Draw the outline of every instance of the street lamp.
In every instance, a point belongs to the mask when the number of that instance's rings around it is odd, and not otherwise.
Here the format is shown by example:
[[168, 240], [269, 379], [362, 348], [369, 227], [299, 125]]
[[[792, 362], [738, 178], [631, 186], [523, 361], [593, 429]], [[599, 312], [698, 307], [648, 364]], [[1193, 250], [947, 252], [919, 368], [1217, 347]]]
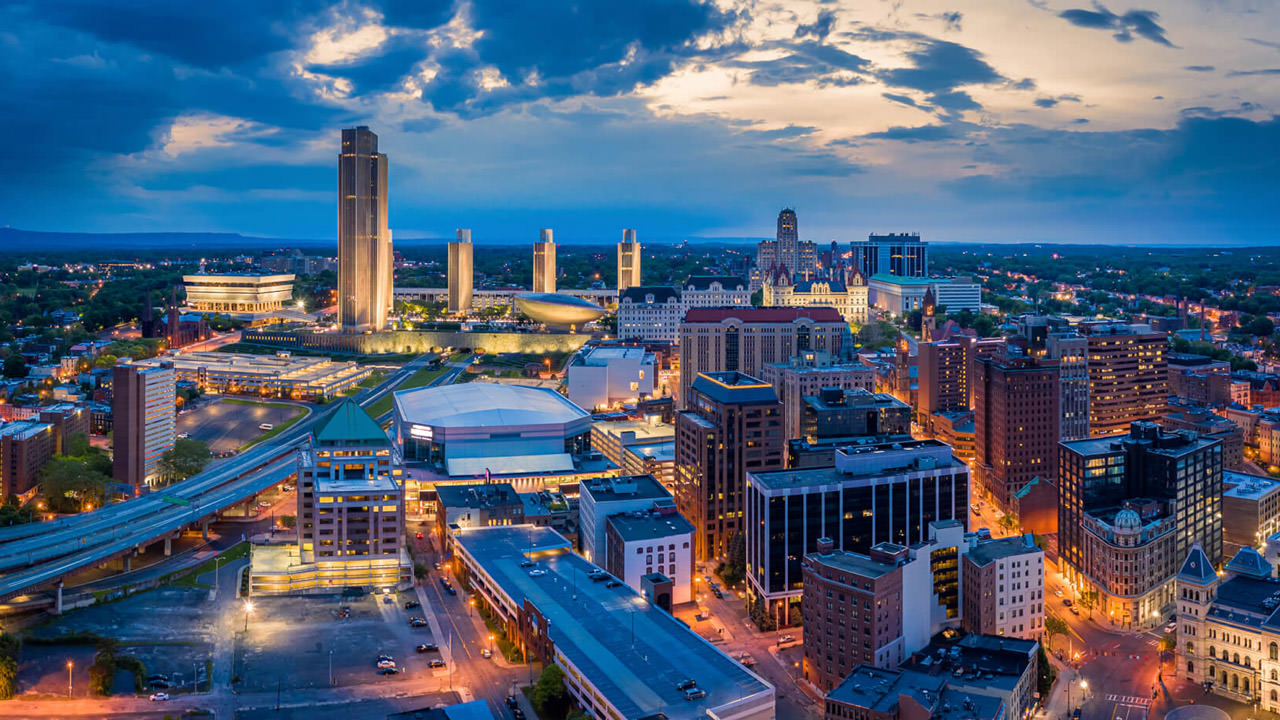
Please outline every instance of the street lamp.
[[492, 651], [495, 638], [494, 634], [490, 633], [488, 636], [490, 648], [491, 653]]
[[68, 670], [68, 696], [73, 698], [73, 680], [72, 671], [74, 666], [74, 662], [72, 660], [68, 660], [66, 665]]
[[244, 632], [247, 632], [248, 623], [250, 614], [254, 611], [254, 605], [252, 600], [246, 599], [243, 605], [245, 616], [244, 614], [245, 621], [244, 628]]

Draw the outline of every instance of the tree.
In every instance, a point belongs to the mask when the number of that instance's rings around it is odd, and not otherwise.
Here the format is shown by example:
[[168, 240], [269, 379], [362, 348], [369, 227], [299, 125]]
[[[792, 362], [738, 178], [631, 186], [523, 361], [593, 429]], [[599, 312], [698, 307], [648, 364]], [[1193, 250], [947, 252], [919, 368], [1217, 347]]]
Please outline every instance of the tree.
[[1070, 630], [1068, 625], [1064, 620], [1057, 616], [1053, 615], [1047, 615], [1044, 623], [1044, 627], [1048, 642], [1051, 643], [1054, 637], [1060, 635], [1064, 636], [1069, 634]]
[[1043, 702], [1047, 702], [1051, 690], [1056, 676], [1056, 670], [1049, 662], [1043, 645], [1038, 647], [1037, 658], [1037, 690]]
[[1090, 620], [1092, 616], [1092, 610], [1095, 608], [1098, 601], [1098, 592], [1095, 590], [1087, 590], [1080, 593], [1079, 598], [1079, 604], [1087, 610]]
[[17, 684], [18, 666], [17, 662], [13, 657], [0, 657], [0, 700], [6, 700], [14, 697], [17, 693]]
[[564, 686], [564, 674], [557, 664], [549, 664], [543, 669], [532, 691], [530, 700], [534, 705], [539, 717], [553, 718], [562, 718], [567, 714], [568, 696]]
[[161, 473], [170, 482], [177, 482], [188, 478], [204, 470], [210, 460], [210, 453], [209, 446], [204, 442], [187, 438], [178, 438], [173, 448], [163, 454], [160, 461]]
[[20, 355], [14, 354], [5, 359], [3, 367], [3, 373], [6, 378], [26, 378], [29, 372], [25, 361]]
[[1002, 529], [1011, 534], [1015, 533], [1020, 529], [1020, 525], [1016, 517], [1011, 513], [1006, 513], [997, 519], [997, 525]]
[[101, 507], [106, 483], [111, 479], [106, 475], [90, 467], [88, 462], [82, 459], [56, 456], [45, 465], [40, 475], [40, 487], [51, 510], [55, 512], [80, 512], [86, 503]]
[[91, 454], [91, 447], [87, 437], [84, 433], [75, 433], [66, 437], [63, 449], [63, 454], [69, 457], [84, 458]]
[[735, 532], [729, 539], [727, 550], [728, 559], [724, 571], [721, 572], [721, 576], [728, 585], [732, 586], [745, 579], [745, 565], [746, 561], [745, 534], [741, 532]]
[[97, 368], [110, 368], [115, 366], [118, 360], [117, 356], [109, 353], [104, 353], [96, 358], [93, 365]]

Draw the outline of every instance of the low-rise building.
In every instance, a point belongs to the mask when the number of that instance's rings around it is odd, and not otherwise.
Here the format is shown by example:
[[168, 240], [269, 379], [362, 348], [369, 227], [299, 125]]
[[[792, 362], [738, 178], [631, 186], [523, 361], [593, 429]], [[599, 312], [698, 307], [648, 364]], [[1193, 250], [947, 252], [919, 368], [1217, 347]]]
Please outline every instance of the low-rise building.
[[237, 315], [251, 315], [267, 313], [282, 309], [285, 303], [292, 303], [294, 274], [201, 273], [183, 276], [187, 304], [193, 311]]
[[203, 392], [287, 398], [298, 400], [320, 400], [333, 398], [355, 387], [370, 374], [369, 368], [350, 361], [335, 361], [326, 357], [296, 356], [282, 350], [274, 355], [259, 355], [216, 352], [194, 352], [135, 362], [141, 367], [172, 366], [178, 380], [194, 382]]
[[645, 512], [653, 508], [656, 503], [670, 501], [673, 495], [650, 475], [636, 475], [586, 480], [579, 485], [579, 526], [580, 530], [579, 547], [584, 557], [593, 562], [605, 564], [607, 555], [607, 529], [606, 520], [609, 516], [621, 513]]
[[713, 307], [751, 307], [750, 297], [751, 292], [746, 281], [739, 277], [703, 275], [693, 275], [688, 278], [681, 287], [680, 293], [685, 309]]
[[[469, 528], [448, 539], [460, 573], [506, 637], [527, 657], [562, 668], [567, 689], [574, 702], [593, 717], [632, 720], [662, 716], [672, 720], [697, 720], [713, 717], [740, 720], [771, 720], [775, 714], [775, 688], [628, 586], [587, 580], [600, 569], [572, 551], [571, 543], [550, 529], [527, 526]], [[686, 690], [681, 686], [685, 679], [694, 683]]]
[[911, 277], [883, 274], [874, 274], [869, 278], [870, 306], [896, 317], [924, 308], [926, 293], [931, 291], [936, 304], [950, 313], [964, 311], [979, 312], [981, 304], [981, 286], [968, 277], [933, 278], [923, 277]]
[[658, 572], [671, 582], [672, 590], [670, 599], [673, 606], [693, 602], [694, 565], [693, 560], [693, 526], [677, 512], [673, 500], [656, 501], [649, 510], [615, 513], [605, 517], [606, 537], [605, 569], [639, 592], [643, 592], [642, 577]]
[[1280, 530], [1280, 481], [1268, 477], [1224, 470], [1222, 499], [1223, 531], [1222, 543], [1224, 557], [1231, 557], [1243, 547], [1261, 547], [1265, 541]]
[[656, 342], [675, 345], [679, 340], [679, 326], [687, 309], [678, 289], [664, 286], [636, 286], [627, 288], [619, 293], [617, 313], [617, 337], [624, 341]]
[[436, 515], [439, 538], [465, 527], [481, 527], [522, 524], [526, 521], [524, 500], [509, 483], [480, 483], [476, 484], [441, 485], [436, 488], [438, 503]]
[[40, 472], [57, 451], [58, 439], [52, 424], [32, 421], [16, 421], [0, 424], [0, 497], [6, 498], [13, 496], [24, 497], [36, 488]]
[[856, 362], [843, 361], [826, 352], [816, 351], [807, 351], [791, 358], [787, 362], [766, 364], [761, 369], [760, 379], [774, 386], [779, 400], [783, 405], [784, 425], [787, 439], [804, 437], [801, 425], [803, 397], [816, 395], [825, 388], [848, 389], [859, 388], [869, 391], [874, 390], [875, 371], [872, 367]]
[[597, 422], [592, 425], [591, 436], [591, 446], [620, 468], [623, 475], [652, 475], [666, 488], [673, 489], [675, 480], [675, 425], [658, 421], [657, 416], [650, 416], [640, 420], [608, 422]]
[[836, 308], [848, 323], [866, 323], [868, 311], [868, 286], [861, 274], [855, 274], [853, 282], [847, 285], [840, 280], [828, 279], [812, 279], [793, 282], [784, 275], [779, 278], [768, 280], [762, 284], [764, 306], [798, 307], [817, 306], [827, 306]]
[[607, 346], [587, 348], [575, 355], [567, 369], [568, 398], [578, 406], [588, 409], [602, 409], [655, 396], [656, 356], [641, 347]]
[[970, 536], [969, 550], [963, 556], [961, 569], [962, 587], [963, 625], [966, 631], [985, 634], [1033, 639], [1040, 637], [1044, 631], [1044, 551], [1035, 544], [1031, 534], [995, 539], [980, 539], [976, 534]]

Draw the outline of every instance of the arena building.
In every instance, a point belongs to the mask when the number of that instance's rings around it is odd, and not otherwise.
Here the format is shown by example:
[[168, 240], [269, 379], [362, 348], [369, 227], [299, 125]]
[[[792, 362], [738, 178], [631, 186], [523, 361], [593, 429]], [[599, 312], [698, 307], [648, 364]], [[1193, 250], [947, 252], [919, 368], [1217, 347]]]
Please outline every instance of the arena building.
[[349, 361], [334, 361], [327, 357], [308, 356], [295, 357], [284, 351], [271, 355], [238, 354], [218, 352], [192, 352], [137, 361], [134, 365], [143, 366], [173, 365], [178, 381], [193, 381], [201, 391], [225, 394], [253, 395], [301, 400], [319, 400], [331, 398], [358, 385], [371, 372], [368, 368]]

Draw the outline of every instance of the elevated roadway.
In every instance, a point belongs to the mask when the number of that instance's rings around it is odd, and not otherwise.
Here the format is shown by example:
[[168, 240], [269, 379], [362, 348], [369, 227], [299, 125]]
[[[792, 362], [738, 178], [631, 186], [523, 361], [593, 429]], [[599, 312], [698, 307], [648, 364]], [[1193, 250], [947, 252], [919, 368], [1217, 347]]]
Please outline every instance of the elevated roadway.
[[[137, 548], [174, 536], [184, 528], [206, 522], [220, 511], [252, 497], [291, 476], [296, 470], [295, 453], [315, 426], [327, 419], [336, 407], [318, 409], [277, 436], [172, 487], [131, 500], [50, 522], [6, 529], [0, 535], [0, 601], [56, 584], [60, 601], [62, 579], [75, 572], [132, 554]], [[419, 357], [377, 384], [353, 397], [365, 408], [381, 399], [429, 362], [430, 356]], [[453, 382], [462, 369], [455, 366], [431, 384]]]

